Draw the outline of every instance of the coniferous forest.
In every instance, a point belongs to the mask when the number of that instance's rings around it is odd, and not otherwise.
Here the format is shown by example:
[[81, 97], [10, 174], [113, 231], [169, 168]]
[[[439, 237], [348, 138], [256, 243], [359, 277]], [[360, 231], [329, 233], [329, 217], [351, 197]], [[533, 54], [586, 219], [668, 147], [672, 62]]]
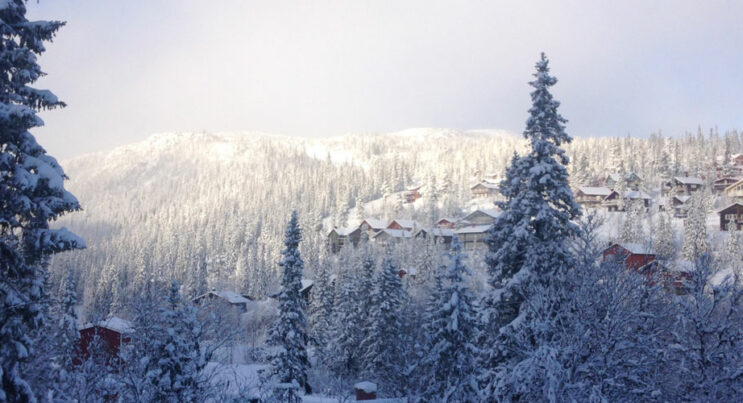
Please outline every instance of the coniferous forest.
[[28, 20], [26, 0], [0, 0], [0, 393], [0, 402], [462, 402], [734, 402], [743, 400], [743, 203], [743, 133], [699, 127], [685, 133], [655, 133], [642, 137], [574, 137], [555, 92], [561, 61], [537, 53], [533, 70], [522, 72], [530, 102], [521, 134], [497, 130], [416, 129], [326, 137], [285, 136], [260, 132], [199, 131], [159, 133], [137, 143], [57, 161], [32, 134], [44, 125], [39, 113], [67, 106], [60, 98], [36, 85], [44, 75], [39, 58], [66, 23]]

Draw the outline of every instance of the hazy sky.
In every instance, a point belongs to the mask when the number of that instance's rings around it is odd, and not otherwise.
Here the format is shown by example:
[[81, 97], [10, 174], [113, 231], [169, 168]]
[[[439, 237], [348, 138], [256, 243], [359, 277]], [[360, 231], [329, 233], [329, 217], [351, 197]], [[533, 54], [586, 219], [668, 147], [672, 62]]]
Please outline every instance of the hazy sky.
[[137, 141], [155, 132], [190, 130], [251, 130], [300, 135], [335, 135], [350, 132], [389, 131], [412, 127], [492, 128], [522, 131], [529, 105], [529, 80], [540, 51], [546, 51], [559, 82], [554, 89], [572, 135], [645, 136], [660, 129], [667, 135], [717, 125], [721, 131], [743, 127], [743, 1], [455, 1], [324, 1], [151, 0], [41, 0], [28, 3], [30, 18], [68, 21], [40, 61], [49, 76], [39, 82], [69, 104], [66, 109], [42, 113], [47, 126], [34, 132], [43, 146], [58, 159]]

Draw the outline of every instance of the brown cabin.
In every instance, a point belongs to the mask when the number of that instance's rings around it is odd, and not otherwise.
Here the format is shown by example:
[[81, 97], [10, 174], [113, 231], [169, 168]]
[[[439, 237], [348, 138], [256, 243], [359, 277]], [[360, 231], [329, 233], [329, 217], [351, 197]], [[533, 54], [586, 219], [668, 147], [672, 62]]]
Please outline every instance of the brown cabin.
[[743, 229], [743, 204], [736, 202], [718, 211], [720, 222], [720, 231], [726, 231], [729, 223], [734, 222], [738, 230]]

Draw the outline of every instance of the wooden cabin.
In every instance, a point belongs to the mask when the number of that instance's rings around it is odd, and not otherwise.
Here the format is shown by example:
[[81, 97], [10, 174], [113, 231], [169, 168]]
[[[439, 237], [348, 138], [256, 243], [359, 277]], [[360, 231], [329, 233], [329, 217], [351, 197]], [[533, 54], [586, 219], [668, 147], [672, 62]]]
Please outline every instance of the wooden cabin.
[[637, 270], [656, 260], [656, 255], [643, 245], [634, 243], [615, 243], [606, 248], [602, 253], [603, 261], [606, 262], [611, 261], [622, 262], [627, 270]]
[[575, 192], [575, 199], [577, 203], [585, 207], [596, 208], [601, 206], [605, 198], [611, 194], [611, 189], [604, 187], [578, 187]]
[[[627, 189], [638, 190], [642, 183], [642, 179], [638, 175], [632, 172], [626, 174], [624, 179], [625, 183]], [[605, 184], [607, 188], [613, 189], [617, 188], [620, 183], [620, 174], [617, 173], [608, 175], [605, 180]]]
[[688, 195], [694, 192], [698, 191], [702, 189], [704, 185], [704, 181], [702, 178], [692, 177], [674, 177], [671, 182], [672, 186], [671, 187], [673, 193], [680, 194], [686, 194]]
[[484, 180], [471, 187], [472, 197], [476, 199], [479, 198], [492, 198], [497, 197], [498, 193], [498, 184], [487, 180]]
[[355, 247], [359, 244], [362, 238], [362, 231], [360, 227], [355, 228], [334, 228], [327, 234], [326, 241], [326, 249], [332, 253], [338, 253], [343, 246], [349, 243]]
[[478, 209], [463, 217], [458, 223], [459, 227], [462, 228], [469, 226], [484, 225], [492, 225], [497, 217], [500, 215], [500, 211], [496, 209]]
[[726, 188], [734, 184], [740, 180], [740, 178], [729, 176], [724, 176], [713, 181], [712, 188], [715, 193], [720, 193], [724, 192]]
[[679, 218], [683, 218], [687, 217], [689, 204], [688, 203], [691, 197], [687, 195], [676, 195], [671, 200], [671, 204], [673, 211], [674, 217]]
[[243, 313], [247, 311], [247, 306], [253, 300], [249, 296], [226, 290], [216, 291], [218, 290], [213, 290], [193, 298], [192, 302], [196, 305], [203, 305], [210, 302], [217, 302], [236, 309]]
[[743, 179], [741, 179], [736, 182], [728, 186], [724, 191], [725, 195], [731, 198], [736, 199], [743, 199]]
[[455, 218], [447, 217], [445, 217], [440, 219], [436, 222], [436, 226], [439, 228], [446, 229], [451, 229], [455, 228], [457, 221]]
[[423, 228], [414, 233], [414, 238], [428, 239], [432, 238], [436, 244], [445, 246], [448, 249], [451, 245], [454, 234], [454, 230], [447, 228]]
[[720, 231], [727, 231], [728, 224], [732, 222], [736, 224], [737, 229], [739, 230], [743, 229], [743, 204], [737, 202], [733, 203], [717, 212], [719, 216], [720, 224]]
[[412, 231], [422, 227], [418, 222], [414, 220], [400, 219], [395, 219], [389, 223], [386, 229], [401, 230]]
[[472, 250], [484, 247], [486, 246], [485, 241], [493, 225], [492, 223], [488, 224], [475, 224], [461, 227], [455, 230], [454, 233], [458, 238], [461, 243], [464, 250]]
[[403, 195], [403, 199], [405, 203], [413, 203], [421, 197], [421, 195], [420, 191], [422, 187], [422, 185], [412, 185], [414, 186], [409, 186], [405, 191]]
[[88, 324], [80, 328], [80, 336], [77, 354], [73, 362], [76, 365], [80, 365], [94, 355], [103, 354], [105, 363], [112, 371], [116, 371], [123, 362], [120, 355], [122, 345], [131, 342], [131, 337], [135, 330], [130, 321], [114, 316], [95, 324]]

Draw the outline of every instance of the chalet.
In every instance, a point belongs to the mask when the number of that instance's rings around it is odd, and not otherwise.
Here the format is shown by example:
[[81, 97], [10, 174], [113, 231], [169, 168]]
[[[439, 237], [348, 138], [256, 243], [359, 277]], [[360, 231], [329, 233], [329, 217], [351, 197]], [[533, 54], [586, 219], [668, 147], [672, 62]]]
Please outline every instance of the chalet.
[[[637, 190], [631, 190], [626, 192], [624, 198], [625, 204], [628, 202], [641, 202], [645, 208], [649, 208], [652, 198], [645, 192]], [[612, 190], [610, 194], [604, 199], [603, 204], [609, 212], [615, 212], [620, 211], [620, 200], [618, 191]]]
[[401, 230], [412, 231], [422, 226], [416, 221], [414, 220], [399, 219], [395, 219], [389, 223], [389, 224], [385, 229]]
[[671, 204], [673, 211], [674, 217], [679, 218], [685, 218], [688, 213], [688, 209], [689, 205], [688, 202], [691, 198], [691, 196], [685, 195], [678, 196], [678, 195], [671, 198]]
[[726, 188], [734, 184], [740, 180], [740, 178], [729, 176], [725, 176], [720, 178], [713, 181], [712, 188], [715, 193], [720, 193], [724, 192]]
[[438, 244], [443, 245], [447, 248], [450, 246], [454, 235], [454, 230], [447, 228], [423, 228], [414, 233], [413, 237], [416, 238], [430, 239], [432, 236], [435, 243]]
[[498, 194], [498, 184], [488, 180], [484, 180], [471, 187], [472, 198], [495, 198]]
[[413, 203], [421, 197], [421, 195], [420, 191], [422, 187], [422, 185], [415, 185], [407, 187], [403, 195], [403, 200], [407, 203]]
[[349, 242], [354, 246], [358, 245], [362, 238], [362, 231], [360, 226], [356, 228], [333, 228], [328, 234], [326, 238], [326, 249], [332, 253], [338, 253], [343, 246]]
[[733, 154], [735, 155], [731, 156], [733, 164], [736, 166], [743, 166], [743, 154]]
[[[640, 185], [642, 184], [642, 180], [636, 173], [630, 172], [625, 175], [625, 183], [627, 189], [635, 190], [639, 190]], [[615, 174], [608, 175], [605, 181], [605, 185], [611, 189], [617, 188], [619, 184], [620, 174]]]
[[241, 312], [246, 312], [248, 304], [253, 300], [249, 296], [240, 294], [232, 291], [225, 291], [227, 290], [219, 291], [213, 290], [211, 291], [196, 297], [192, 300], [195, 305], [201, 305], [211, 302], [209, 301], [219, 302], [237, 309]]
[[684, 295], [688, 293], [688, 288], [691, 277], [690, 273], [694, 266], [693, 262], [685, 261], [679, 261], [671, 263], [654, 260], [636, 270], [645, 275], [651, 279], [650, 284], [656, 284], [656, 281], [660, 281], [666, 291], [671, 292], [677, 295]]
[[468, 226], [485, 225], [492, 225], [500, 213], [500, 211], [496, 209], [479, 209], [472, 212], [466, 216], [462, 218], [459, 222], [459, 227], [463, 228]]
[[75, 365], [80, 365], [91, 357], [92, 354], [103, 354], [106, 364], [111, 367], [115, 368], [122, 363], [120, 353], [122, 345], [131, 342], [131, 337], [135, 330], [130, 321], [117, 317], [113, 316], [96, 324], [87, 324], [80, 328], [80, 336], [77, 355], [74, 361]]
[[[311, 291], [314, 285], [313, 280], [302, 278], [301, 283], [300, 293], [303, 298], [308, 305], [310, 303], [311, 295]], [[268, 294], [269, 298], [277, 299], [281, 291], [280, 289]]]
[[743, 203], [736, 202], [722, 209], [717, 212], [719, 216], [720, 224], [720, 231], [726, 231], [729, 223], [735, 223], [738, 230], [743, 229]]
[[455, 228], [457, 220], [454, 218], [449, 217], [445, 217], [440, 219], [436, 222], [436, 226], [439, 228], [446, 229], [451, 229]]
[[613, 261], [616, 262], [622, 262], [627, 270], [637, 270], [656, 260], [656, 255], [643, 245], [634, 243], [615, 243], [606, 248], [602, 253], [604, 263], [605, 262]]
[[736, 199], [743, 199], [743, 179], [741, 179], [736, 182], [728, 186], [724, 191], [725, 195], [731, 198]]
[[699, 190], [701, 190], [704, 185], [704, 180], [700, 178], [694, 177], [674, 177], [672, 180], [672, 185], [671, 187], [676, 194], [690, 194]]
[[585, 207], [591, 207], [595, 208], [601, 206], [603, 202], [604, 198], [611, 194], [611, 189], [604, 187], [578, 187], [575, 192], [575, 198], [576, 202]]
[[359, 228], [363, 231], [371, 235], [372, 234], [387, 228], [388, 223], [387, 221], [373, 218], [366, 218], [359, 224]]
[[379, 232], [378, 232], [370, 237], [371, 240], [376, 243], [385, 244], [397, 243], [402, 241], [408, 239], [412, 238], [412, 232], [408, 230], [402, 229], [385, 229]]
[[453, 232], [458, 238], [465, 250], [471, 250], [486, 246], [485, 240], [490, 230], [493, 226], [492, 222], [489, 224], [475, 224], [458, 228]]

